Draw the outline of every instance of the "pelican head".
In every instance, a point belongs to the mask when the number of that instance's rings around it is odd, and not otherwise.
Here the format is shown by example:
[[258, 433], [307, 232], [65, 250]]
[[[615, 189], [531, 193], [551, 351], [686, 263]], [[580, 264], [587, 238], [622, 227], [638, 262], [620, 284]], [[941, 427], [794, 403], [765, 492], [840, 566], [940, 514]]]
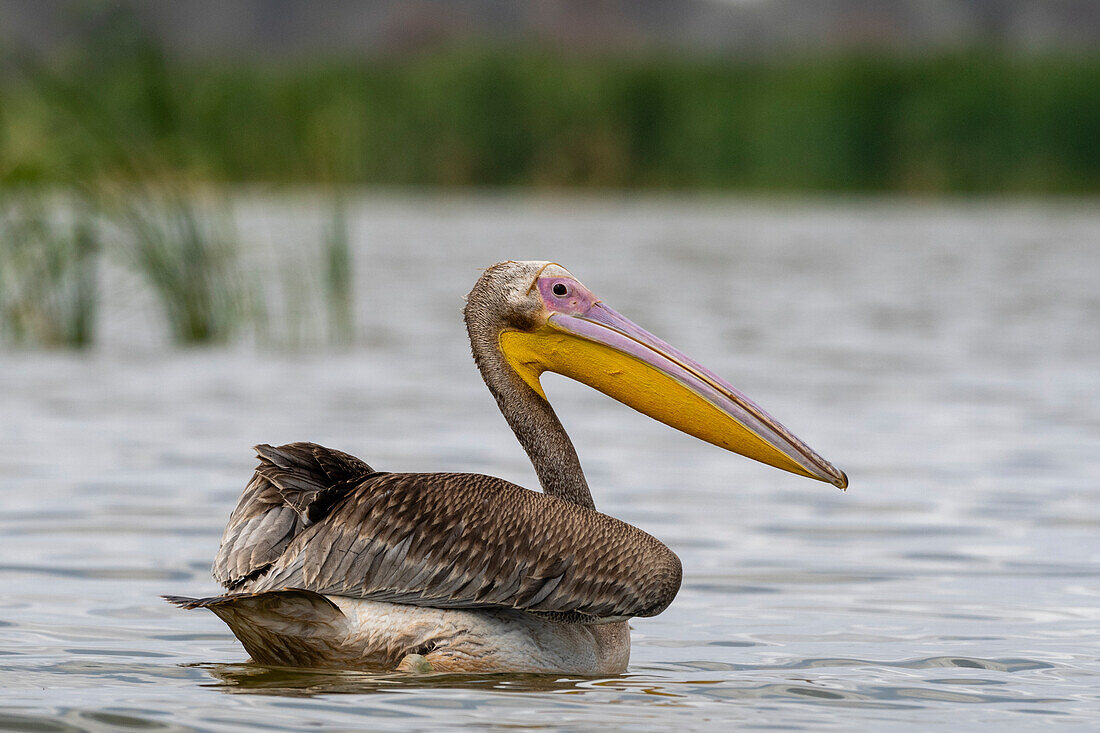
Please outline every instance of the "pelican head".
[[467, 324], [475, 310], [478, 321], [492, 324], [482, 335], [471, 332], [471, 337], [496, 337], [500, 354], [515, 373], [544, 400], [545, 396], [539, 381], [542, 372], [551, 371], [582, 382], [652, 418], [702, 440], [784, 470], [846, 488], [848, 478], [728, 382], [607, 306], [562, 266], [553, 262], [504, 262], [488, 268], [467, 298]]

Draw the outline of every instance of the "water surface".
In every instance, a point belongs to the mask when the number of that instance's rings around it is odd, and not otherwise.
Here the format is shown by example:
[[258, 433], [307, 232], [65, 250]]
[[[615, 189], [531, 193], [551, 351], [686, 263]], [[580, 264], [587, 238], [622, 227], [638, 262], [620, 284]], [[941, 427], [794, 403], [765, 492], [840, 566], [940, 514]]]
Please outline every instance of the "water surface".
[[[1086, 205], [686, 202], [671, 200], [452, 200], [370, 197], [351, 205], [361, 344], [347, 350], [284, 349], [244, 344], [213, 350], [170, 350], [148, 293], [111, 270], [103, 344], [90, 354], [6, 352], [0, 365], [0, 729], [442, 729], [463, 726], [528, 729], [615, 728], [858, 728], [1089, 727], [1100, 711], [1100, 216]], [[249, 445], [309, 439], [355, 453], [382, 470], [477, 470], [535, 487], [534, 475], [473, 369], [460, 318], [461, 298], [484, 265], [505, 259], [557, 259], [615, 308], [728, 378], [850, 475], [849, 492], [764, 467], [673, 432], [582, 386], [548, 375], [547, 390], [579, 449], [599, 508], [656, 534], [682, 556], [684, 588], [665, 614], [634, 621], [630, 671], [616, 678], [405, 676], [273, 669], [255, 666], [215, 616], [170, 608], [158, 594], [204, 595], [216, 590], [208, 571], [222, 527], [254, 463]], [[274, 248], [289, 252], [324, 222], [324, 210], [307, 199], [243, 198], [239, 229], [254, 245], [250, 262], [261, 276]]]

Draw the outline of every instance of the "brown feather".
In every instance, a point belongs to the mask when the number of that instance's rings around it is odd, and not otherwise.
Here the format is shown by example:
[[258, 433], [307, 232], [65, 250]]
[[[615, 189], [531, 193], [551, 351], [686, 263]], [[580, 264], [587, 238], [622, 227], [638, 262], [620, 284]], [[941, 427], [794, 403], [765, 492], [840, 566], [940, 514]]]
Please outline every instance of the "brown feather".
[[[301, 521], [288, 543], [278, 531], [255, 535], [263, 552], [241, 546], [242, 537], [231, 522], [216, 567], [247, 550], [261, 562], [235, 566], [236, 590], [253, 592], [295, 587], [326, 594], [443, 608], [506, 607], [593, 622], [614, 618], [655, 615], [668, 606], [680, 586], [680, 564], [676, 556], [655, 538], [619, 520], [554, 497], [527, 490], [496, 478], [473, 474], [375, 474], [362, 461], [307, 443], [275, 448], [260, 446], [261, 466], [242, 499], [261, 504], [259, 509], [239, 505], [233, 517], [267, 520], [282, 528], [287, 523], [278, 510], [289, 505]], [[304, 522], [315, 502], [334, 493], [324, 482], [336, 479], [343, 486], [341, 496], [307, 527]], [[366, 474], [357, 484], [347, 480], [347, 466]], [[268, 505], [272, 495], [267, 482], [279, 492], [284, 507]], [[277, 558], [267, 560], [277, 546], [283, 547]]]
[[276, 448], [269, 445], [255, 446], [260, 463], [231, 516], [223, 535], [220, 548], [213, 565], [213, 576], [226, 588], [237, 590], [248, 580], [266, 571], [295, 537], [311, 523], [324, 516], [336, 502], [350, 491], [355, 481], [374, 473], [367, 464], [348, 454], [309, 443], [293, 443]]

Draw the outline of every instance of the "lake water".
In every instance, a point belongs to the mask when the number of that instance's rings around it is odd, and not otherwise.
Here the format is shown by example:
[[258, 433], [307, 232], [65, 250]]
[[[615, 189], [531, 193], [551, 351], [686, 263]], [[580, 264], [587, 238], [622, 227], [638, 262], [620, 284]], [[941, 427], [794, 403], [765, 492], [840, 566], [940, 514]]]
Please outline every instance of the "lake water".
[[[974, 729], [980, 726], [1089, 728], [1100, 718], [1100, 214], [1091, 203], [904, 204], [884, 202], [448, 199], [370, 196], [350, 201], [361, 343], [343, 350], [241, 345], [205, 350], [169, 349], [152, 299], [124, 275], [108, 270], [102, 345], [89, 354], [7, 351], [0, 358], [0, 729], [366, 729], [717, 729]], [[612, 306], [729, 379], [850, 476], [848, 492], [759, 465], [672, 431], [580, 385], [547, 375], [547, 390], [580, 452], [599, 508], [657, 535], [684, 560], [684, 588], [665, 614], [634, 621], [630, 671], [614, 678], [402, 676], [273, 669], [250, 665], [237, 641], [213, 614], [170, 608], [158, 594], [205, 595], [217, 590], [208, 572], [225, 521], [254, 464], [250, 445], [308, 439], [355, 453], [382, 470], [476, 470], [535, 487], [534, 475], [472, 367], [460, 317], [461, 299], [484, 266], [502, 259], [559, 260]], [[273, 251], [295, 256], [326, 218], [314, 199], [244, 196], [238, 224], [259, 274]]]

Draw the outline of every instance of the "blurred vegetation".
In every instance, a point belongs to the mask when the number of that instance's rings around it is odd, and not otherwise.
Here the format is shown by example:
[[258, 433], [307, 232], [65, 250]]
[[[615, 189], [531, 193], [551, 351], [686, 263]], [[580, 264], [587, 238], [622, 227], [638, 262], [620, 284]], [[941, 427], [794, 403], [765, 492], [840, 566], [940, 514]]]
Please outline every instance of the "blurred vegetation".
[[58, 203], [42, 197], [23, 195], [8, 200], [0, 213], [0, 336], [13, 343], [83, 348], [92, 342], [97, 303], [97, 271], [98, 235], [95, 222], [86, 202], [77, 200], [61, 217], [57, 215]]
[[357, 335], [354, 308], [354, 265], [347, 219], [340, 196], [335, 195], [330, 219], [311, 237], [291, 247], [258, 247], [276, 259], [258, 270], [246, 267], [242, 257], [247, 245], [236, 235], [236, 215], [228, 199], [215, 202], [191, 188], [173, 183], [145, 181], [141, 187], [102, 186], [95, 193], [79, 188], [60, 193], [40, 187], [9, 188], [0, 193], [0, 344], [82, 348], [93, 345], [102, 291], [100, 267], [106, 261], [136, 277], [154, 299], [172, 342], [184, 346], [224, 343], [237, 336], [250, 337], [265, 345], [295, 349], [355, 343]]
[[184, 345], [227, 341], [253, 309], [238, 261], [239, 247], [227, 212], [199, 208], [193, 197], [172, 192], [154, 198], [144, 194], [126, 196], [116, 205], [115, 220], [122, 228], [122, 249], [128, 265], [140, 274], [153, 291], [162, 308], [174, 341]]
[[314, 348], [326, 342], [329, 346], [342, 347], [355, 343], [358, 335], [355, 317], [355, 272], [351, 233], [342, 194], [335, 192], [325, 197], [331, 205], [328, 218], [318, 233], [318, 238], [307, 247], [282, 248], [276, 261], [270, 264], [264, 279], [257, 290], [263, 297], [259, 300], [254, 320], [256, 335], [261, 343], [292, 349]]
[[325, 231], [324, 242], [324, 291], [327, 304], [329, 340], [335, 344], [347, 344], [354, 340], [354, 290], [351, 241], [344, 200], [336, 197], [330, 221]]
[[836, 191], [1090, 193], [1100, 192], [1100, 54], [1035, 56], [971, 50], [932, 58], [856, 55], [759, 61], [710, 58], [571, 58], [531, 49], [442, 49], [427, 55], [389, 59], [262, 64], [236, 61], [178, 63], [122, 16], [50, 60], [17, 59], [0, 78], [0, 184], [63, 183], [73, 180], [139, 180], [150, 173], [221, 182], [332, 183], [434, 186], [503, 186]]
[[219, 342], [246, 331], [262, 341], [297, 347], [355, 341], [352, 247], [343, 200], [334, 193], [331, 219], [312, 247], [282, 253], [263, 283], [248, 281], [230, 207], [203, 204], [195, 182], [301, 184], [336, 192], [342, 184], [834, 192], [1100, 194], [1100, 54], [1020, 55], [973, 49], [931, 58], [852, 54], [775, 60], [734, 60], [723, 58], [562, 56], [542, 49], [450, 48], [410, 57], [263, 64], [250, 61], [175, 61], [122, 11], [97, 22], [51, 58], [0, 51], [0, 341], [84, 347], [95, 339], [99, 263], [108, 256], [139, 276], [158, 301], [176, 343]]

